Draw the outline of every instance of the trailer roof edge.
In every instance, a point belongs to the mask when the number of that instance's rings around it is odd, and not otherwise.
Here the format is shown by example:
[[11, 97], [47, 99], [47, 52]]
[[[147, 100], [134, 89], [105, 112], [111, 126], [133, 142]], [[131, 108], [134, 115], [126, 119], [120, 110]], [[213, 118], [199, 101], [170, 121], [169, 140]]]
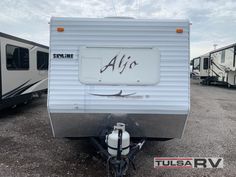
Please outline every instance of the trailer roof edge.
[[35, 42], [24, 39], [14, 36], [4, 33], [0, 32], [0, 37], [4, 37], [5, 38], [14, 40], [25, 43], [32, 45], [38, 46], [44, 48], [49, 49], [49, 47], [45, 45], [40, 44]]
[[50, 20], [51, 21], [68, 21], [137, 21], [154, 22], [152, 21], [159, 22], [186, 22], [190, 23], [190, 20], [186, 18], [180, 19], [176, 19], [162, 18], [164, 19], [158, 18], [126, 18], [122, 18], [122, 16], [121, 16], [118, 18], [108, 18], [106, 17], [102, 18], [98, 18], [82, 17], [60, 17], [52, 16]]
[[226, 49], [236, 46], [236, 43], [235, 43], [228, 45], [214, 50], [208, 53], [210, 54], [220, 51]]

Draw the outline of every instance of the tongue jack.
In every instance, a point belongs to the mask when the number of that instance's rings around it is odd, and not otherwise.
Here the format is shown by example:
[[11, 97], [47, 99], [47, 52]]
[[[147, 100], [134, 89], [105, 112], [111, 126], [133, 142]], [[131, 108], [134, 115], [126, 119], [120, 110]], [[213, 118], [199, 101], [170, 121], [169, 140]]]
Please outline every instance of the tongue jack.
[[[107, 172], [109, 177], [110, 175], [110, 169], [115, 175], [115, 177], [121, 177], [126, 174], [126, 170], [127, 171], [130, 164], [132, 165], [135, 170], [134, 160], [136, 155], [140, 150], [145, 142], [145, 140], [141, 140], [140, 142], [131, 144], [130, 139], [130, 135], [125, 129], [125, 124], [121, 123], [117, 123], [114, 127], [112, 131], [111, 130], [103, 131], [106, 132], [110, 132], [109, 134], [103, 135], [104, 139], [99, 141], [99, 140], [93, 137], [91, 139], [92, 142], [98, 151], [99, 154], [106, 160], [107, 164]], [[104, 146], [104, 140], [106, 144]]]

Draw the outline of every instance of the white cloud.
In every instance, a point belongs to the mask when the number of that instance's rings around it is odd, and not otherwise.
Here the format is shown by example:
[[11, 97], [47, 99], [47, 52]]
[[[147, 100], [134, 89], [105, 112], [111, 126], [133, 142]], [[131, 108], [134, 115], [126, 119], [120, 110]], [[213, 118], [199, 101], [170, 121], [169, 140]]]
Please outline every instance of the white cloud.
[[96, 17], [115, 16], [116, 14], [119, 16], [132, 16], [138, 18], [189, 18], [193, 24], [191, 28], [191, 57], [196, 57], [212, 49], [213, 44], [216, 43], [220, 46], [236, 42], [236, 11], [236, 1], [232, 0], [224, 1], [226, 0], [161, 0], [82, 0], [40, 0], [36, 1], [30, 0], [1, 0], [0, 3], [1, 8], [0, 15], [0, 31], [4, 32], [38, 42], [48, 45], [49, 36], [48, 27], [48, 23], [51, 16], [62, 16], [85, 17]]

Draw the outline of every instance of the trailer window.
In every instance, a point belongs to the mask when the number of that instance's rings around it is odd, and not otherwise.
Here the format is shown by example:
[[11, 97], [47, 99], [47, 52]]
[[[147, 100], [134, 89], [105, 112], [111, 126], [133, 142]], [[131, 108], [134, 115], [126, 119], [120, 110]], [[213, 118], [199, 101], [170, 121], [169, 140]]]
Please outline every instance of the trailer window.
[[204, 58], [203, 63], [203, 69], [208, 69], [209, 67], [209, 62], [208, 58]]
[[221, 54], [221, 63], [224, 63], [225, 61], [225, 50], [223, 50]]
[[196, 58], [198, 59], [194, 59], [193, 62], [193, 69], [201, 70], [200, 69], [200, 58]]
[[10, 70], [28, 70], [29, 68], [29, 50], [26, 48], [19, 47], [11, 45], [6, 45], [6, 57], [7, 69]]
[[48, 70], [48, 62], [49, 54], [45, 52], [37, 51], [37, 69], [40, 70]]

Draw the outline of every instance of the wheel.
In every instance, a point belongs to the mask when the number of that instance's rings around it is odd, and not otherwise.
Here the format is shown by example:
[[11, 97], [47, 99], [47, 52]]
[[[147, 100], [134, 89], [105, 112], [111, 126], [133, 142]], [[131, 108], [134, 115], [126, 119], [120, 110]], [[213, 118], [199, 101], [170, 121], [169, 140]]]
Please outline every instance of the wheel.
[[227, 86], [229, 88], [231, 88], [231, 84], [228, 83]]

